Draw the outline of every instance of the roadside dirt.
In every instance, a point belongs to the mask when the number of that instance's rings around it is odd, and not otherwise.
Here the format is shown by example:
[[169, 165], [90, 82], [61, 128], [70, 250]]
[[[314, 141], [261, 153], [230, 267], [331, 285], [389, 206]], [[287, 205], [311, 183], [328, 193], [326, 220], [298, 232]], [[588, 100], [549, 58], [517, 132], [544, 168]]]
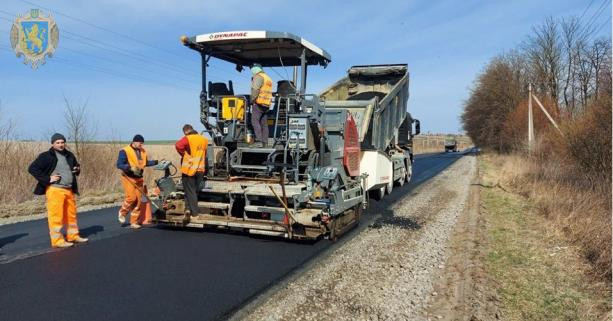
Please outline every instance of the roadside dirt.
[[483, 246], [486, 241], [485, 230], [486, 218], [480, 214], [479, 179], [477, 174], [470, 189], [470, 193], [466, 207], [458, 219], [450, 244], [450, 255], [434, 286], [436, 295], [432, 299], [426, 312], [426, 317], [438, 320], [468, 320], [472, 321], [491, 320], [497, 320], [502, 318], [499, 306], [500, 300], [495, 290], [495, 286], [488, 276], [482, 264], [485, 251]]
[[[258, 320], [420, 320], [437, 319], [438, 315], [430, 316], [430, 302], [438, 297], [436, 287], [448, 261], [448, 257], [455, 252], [454, 243], [460, 245], [461, 241], [452, 241], [458, 219], [465, 216], [466, 208], [476, 204], [469, 198], [476, 171], [476, 157], [468, 156], [462, 158], [436, 177], [397, 199], [368, 227], [316, 263], [298, 277], [279, 287], [265, 297], [256, 299], [257, 304], [242, 310], [231, 319]], [[470, 281], [459, 283], [458, 295], [448, 297], [461, 305]], [[450, 264], [459, 268], [465, 261]]]

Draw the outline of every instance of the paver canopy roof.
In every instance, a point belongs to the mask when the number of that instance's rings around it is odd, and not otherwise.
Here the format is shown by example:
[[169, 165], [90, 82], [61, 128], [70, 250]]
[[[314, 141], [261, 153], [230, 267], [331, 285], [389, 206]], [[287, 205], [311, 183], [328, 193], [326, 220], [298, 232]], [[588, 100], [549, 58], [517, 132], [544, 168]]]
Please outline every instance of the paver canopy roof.
[[266, 67], [299, 66], [301, 62], [300, 57], [304, 48], [308, 65], [319, 65], [326, 66], [331, 60], [331, 56], [325, 51], [305, 39], [290, 33], [269, 31], [230, 31], [204, 34], [189, 38], [191, 48], [196, 50], [203, 51], [212, 56], [241, 66], [249, 66], [257, 62]]

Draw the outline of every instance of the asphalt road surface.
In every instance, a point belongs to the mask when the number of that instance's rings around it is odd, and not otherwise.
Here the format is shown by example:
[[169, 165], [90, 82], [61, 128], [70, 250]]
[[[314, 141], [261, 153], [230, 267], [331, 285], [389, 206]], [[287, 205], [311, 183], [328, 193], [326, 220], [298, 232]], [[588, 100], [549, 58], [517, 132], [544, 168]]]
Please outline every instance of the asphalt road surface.
[[[326, 240], [305, 244], [276, 239], [255, 237], [243, 234], [186, 229], [148, 228], [134, 230], [120, 226], [116, 219], [117, 207], [79, 213], [79, 224], [82, 236], [90, 238], [89, 243], [62, 250], [50, 249], [46, 219], [0, 226], [0, 320], [212, 320], [225, 319], [251, 299], [325, 251], [332, 243]], [[395, 190], [381, 202], [373, 202], [363, 217], [362, 228], [375, 218], [387, 206], [419, 184], [435, 176], [463, 155], [463, 153], [419, 154], [414, 165], [414, 175], [411, 183]], [[343, 237], [349, 237], [360, 230], [356, 229]]]

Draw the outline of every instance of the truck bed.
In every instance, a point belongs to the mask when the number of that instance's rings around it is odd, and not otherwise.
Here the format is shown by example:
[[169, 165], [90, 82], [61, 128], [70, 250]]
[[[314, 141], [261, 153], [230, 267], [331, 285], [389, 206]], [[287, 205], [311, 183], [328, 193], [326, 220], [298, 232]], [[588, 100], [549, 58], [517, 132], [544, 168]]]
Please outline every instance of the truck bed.
[[395, 138], [397, 131], [402, 125], [407, 113], [408, 89], [409, 77], [407, 64], [397, 64], [395, 65], [380, 65], [354, 66], [349, 69], [348, 76], [343, 78], [322, 92], [320, 96], [325, 102], [326, 110], [346, 109], [350, 111], [355, 120], [358, 127], [360, 144], [363, 150], [385, 150]]

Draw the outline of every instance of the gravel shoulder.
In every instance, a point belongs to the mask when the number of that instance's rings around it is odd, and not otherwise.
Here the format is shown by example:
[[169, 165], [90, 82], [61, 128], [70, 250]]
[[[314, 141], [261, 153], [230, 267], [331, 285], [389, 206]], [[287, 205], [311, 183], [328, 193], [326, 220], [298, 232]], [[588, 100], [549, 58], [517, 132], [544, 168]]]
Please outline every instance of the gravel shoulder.
[[476, 156], [467, 156], [460, 159], [442, 173], [401, 198], [391, 206], [371, 225], [317, 262], [313, 266], [266, 298], [258, 298], [256, 307], [249, 306], [238, 313], [245, 320], [427, 320], [433, 317], [428, 309], [437, 295], [435, 287], [443, 272], [451, 251], [451, 242], [456, 223], [470, 203], [471, 185], [476, 174]]
[[476, 175], [471, 185], [469, 198], [463, 212], [458, 219], [450, 243], [450, 254], [444, 268], [435, 283], [434, 288], [437, 295], [433, 296], [426, 312], [426, 316], [436, 320], [468, 320], [472, 321], [501, 319], [502, 314], [500, 310], [500, 299], [495, 290], [495, 282], [488, 274], [483, 262], [487, 254], [486, 242], [487, 236], [487, 222], [480, 208], [480, 178]]

